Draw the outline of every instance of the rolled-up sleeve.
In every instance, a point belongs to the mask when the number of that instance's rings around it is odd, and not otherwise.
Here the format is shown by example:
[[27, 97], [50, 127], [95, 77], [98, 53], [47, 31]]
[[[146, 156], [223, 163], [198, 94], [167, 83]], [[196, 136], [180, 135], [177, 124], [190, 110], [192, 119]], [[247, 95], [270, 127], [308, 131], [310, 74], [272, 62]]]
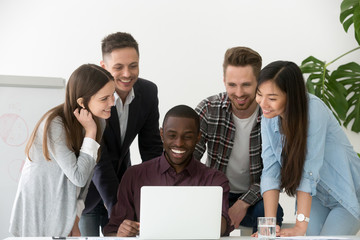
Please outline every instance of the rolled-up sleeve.
[[315, 182], [312, 177], [312, 172], [308, 172], [304, 170], [302, 174], [302, 177], [299, 185], [297, 189], [297, 191], [300, 191], [310, 193], [313, 197], [316, 193], [316, 186]]
[[94, 159], [95, 159], [96, 161], [97, 157], [98, 150], [100, 146], [96, 141], [91, 138], [85, 137], [82, 144], [80, 151], [85, 153], [89, 155]]

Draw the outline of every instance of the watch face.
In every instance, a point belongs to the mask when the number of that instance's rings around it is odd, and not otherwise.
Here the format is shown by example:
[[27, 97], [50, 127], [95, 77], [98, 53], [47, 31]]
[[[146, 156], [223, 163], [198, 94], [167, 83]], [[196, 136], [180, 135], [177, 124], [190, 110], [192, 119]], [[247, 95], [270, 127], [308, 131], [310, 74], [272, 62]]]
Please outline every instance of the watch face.
[[298, 221], [304, 221], [305, 217], [303, 214], [298, 214], [298, 218], [297, 216]]

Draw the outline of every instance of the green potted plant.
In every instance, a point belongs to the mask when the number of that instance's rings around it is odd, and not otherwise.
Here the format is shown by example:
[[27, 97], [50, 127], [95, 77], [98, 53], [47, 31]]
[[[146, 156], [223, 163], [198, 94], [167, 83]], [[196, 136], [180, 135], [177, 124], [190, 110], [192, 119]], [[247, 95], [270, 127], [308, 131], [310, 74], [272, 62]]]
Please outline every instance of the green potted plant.
[[333, 63], [344, 56], [360, 49], [360, 0], [343, 0], [341, 4], [340, 22], [341, 22], [346, 33], [350, 27], [354, 27], [355, 36], [358, 46], [327, 63], [318, 59], [313, 56], [306, 58], [302, 63], [300, 67], [303, 73], [307, 75], [306, 84], [308, 91], [322, 99], [333, 112], [335, 116], [346, 129], [351, 121], [352, 121], [351, 131], [358, 133], [360, 132], [360, 65], [354, 61], [340, 66], [332, 72], [327, 68]]

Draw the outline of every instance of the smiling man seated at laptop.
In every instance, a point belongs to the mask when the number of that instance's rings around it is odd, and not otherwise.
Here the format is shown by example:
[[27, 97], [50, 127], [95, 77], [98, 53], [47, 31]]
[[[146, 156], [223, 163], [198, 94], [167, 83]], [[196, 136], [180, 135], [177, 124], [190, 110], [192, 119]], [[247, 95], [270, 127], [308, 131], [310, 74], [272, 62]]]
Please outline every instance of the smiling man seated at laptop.
[[[224, 174], [217, 170], [208, 168], [203, 164], [193, 158], [193, 153], [196, 145], [200, 138], [200, 126], [198, 114], [190, 107], [183, 105], [178, 105], [169, 110], [165, 116], [160, 133], [163, 143], [164, 153], [160, 156], [144, 163], [130, 167], [125, 173], [120, 184], [117, 197], [118, 201], [112, 210], [109, 222], [104, 229], [104, 236], [133, 237], [139, 234], [140, 225], [139, 221], [140, 217], [140, 190], [142, 186], [221, 186], [223, 190], [222, 217], [221, 222], [221, 236], [227, 236], [231, 230], [230, 221], [228, 214], [228, 201], [229, 185], [228, 180]], [[177, 208], [182, 206], [173, 206]]]

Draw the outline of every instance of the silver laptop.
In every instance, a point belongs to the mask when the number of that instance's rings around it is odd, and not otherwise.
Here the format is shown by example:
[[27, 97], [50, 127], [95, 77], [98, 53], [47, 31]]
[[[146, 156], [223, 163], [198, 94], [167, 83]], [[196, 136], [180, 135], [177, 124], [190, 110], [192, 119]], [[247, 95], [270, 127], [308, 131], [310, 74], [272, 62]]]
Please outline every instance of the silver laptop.
[[223, 189], [219, 186], [144, 186], [141, 188], [140, 203], [140, 233], [139, 238], [144, 239], [220, 239], [222, 208], [222, 203]]

